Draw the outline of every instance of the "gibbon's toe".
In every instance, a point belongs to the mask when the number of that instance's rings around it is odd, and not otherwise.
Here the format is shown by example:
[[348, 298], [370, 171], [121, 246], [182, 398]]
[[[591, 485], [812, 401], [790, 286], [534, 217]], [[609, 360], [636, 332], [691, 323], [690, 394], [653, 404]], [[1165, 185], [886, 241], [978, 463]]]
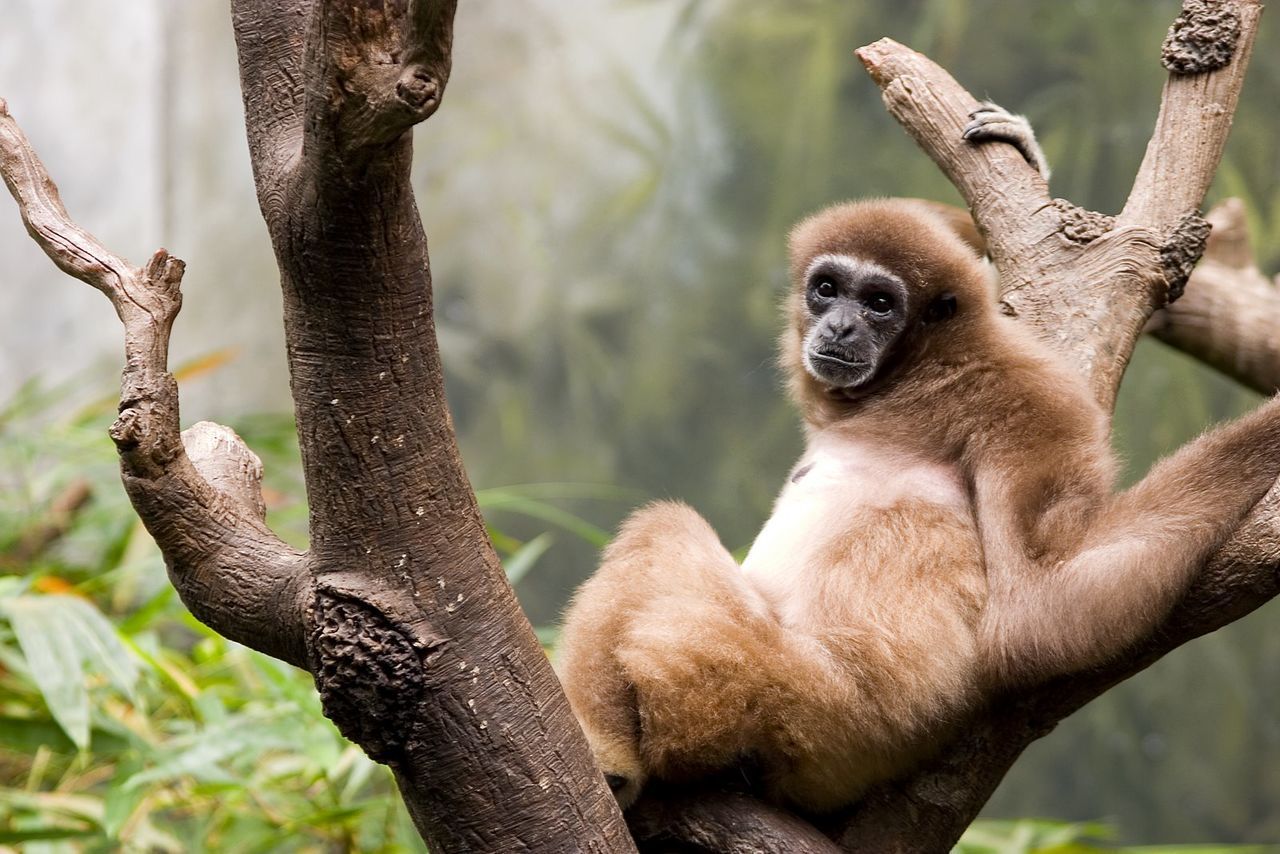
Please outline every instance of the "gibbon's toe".
[[641, 783], [638, 777], [629, 777], [625, 775], [613, 773], [606, 773], [605, 778], [621, 809], [626, 810], [635, 802], [639, 795], [641, 788]]
[[1024, 116], [1012, 114], [995, 103], [988, 101], [982, 103], [969, 114], [970, 121], [962, 131], [962, 138], [972, 143], [1003, 142], [1014, 146], [1031, 165], [1048, 181], [1050, 173], [1049, 166], [1028, 119]]
[[603, 773], [605, 780], [622, 809], [626, 809], [637, 799], [644, 782], [645, 776], [637, 750], [637, 746], [628, 740], [594, 731], [591, 727], [583, 727], [597, 764]]

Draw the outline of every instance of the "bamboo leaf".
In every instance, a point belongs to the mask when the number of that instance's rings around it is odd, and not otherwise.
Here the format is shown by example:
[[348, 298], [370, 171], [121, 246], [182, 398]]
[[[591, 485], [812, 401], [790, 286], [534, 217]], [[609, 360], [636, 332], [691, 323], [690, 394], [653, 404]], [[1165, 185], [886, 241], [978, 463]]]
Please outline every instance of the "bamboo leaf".
[[514, 554], [503, 562], [508, 581], [513, 585], [517, 584], [532, 568], [554, 542], [554, 536], [549, 532], [544, 532], [521, 546]]

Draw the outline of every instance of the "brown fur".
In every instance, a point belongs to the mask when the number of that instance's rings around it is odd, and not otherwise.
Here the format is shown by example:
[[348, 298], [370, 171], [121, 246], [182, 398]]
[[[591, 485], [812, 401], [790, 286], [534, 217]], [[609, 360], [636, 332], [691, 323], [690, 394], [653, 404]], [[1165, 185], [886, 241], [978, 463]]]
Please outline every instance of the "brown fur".
[[[567, 613], [559, 657], [565, 689], [605, 772], [625, 780], [618, 799], [629, 804], [647, 778], [693, 779], [746, 761], [760, 769], [769, 795], [810, 811], [830, 810], [853, 802], [868, 785], [903, 774], [944, 741], [957, 721], [1001, 687], [1092, 666], [1114, 655], [1152, 629], [1182, 593], [1193, 572], [1280, 476], [1280, 407], [1274, 402], [1189, 444], [1128, 491], [1115, 495], [1106, 416], [1077, 377], [1058, 365], [1052, 353], [996, 310], [983, 267], [971, 249], [923, 206], [898, 200], [838, 205], [802, 222], [791, 234], [792, 288], [780, 357], [806, 425], [809, 446], [742, 568], [730, 557], [705, 521], [683, 504], [661, 503], [641, 510], [628, 520]], [[912, 323], [871, 382], [851, 390], [827, 388], [802, 367], [800, 345], [812, 321], [803, 297], [808, 263], [819, 254], [847, 255], [886, 267], [907, 282]], [[956, 315], [934, 325], [916, 322], [924, 306], [944, 291], [957, 295]]]

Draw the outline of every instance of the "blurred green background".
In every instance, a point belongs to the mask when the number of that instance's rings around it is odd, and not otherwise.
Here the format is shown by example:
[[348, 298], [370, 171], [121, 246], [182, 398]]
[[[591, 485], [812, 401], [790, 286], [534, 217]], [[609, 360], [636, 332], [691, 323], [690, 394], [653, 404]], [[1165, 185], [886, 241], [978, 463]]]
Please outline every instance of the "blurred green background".
[[[1053, 193], [1105, 213], [1121, 207], [1155, 118], [1163, 75], [1157, 55], [1177, 2], [893, 0], [589, 0], [466, 0], [460, 11], [454, 75], [441, 114], [418, 131], [415, 181], [431, 246], [449, 394], [465, 458], [525, 608], [549, 640], [566, 595], [592, 568], [599, 543], [630, 508], [655, 497], [680, 497], [707, 515], [731, 549], [750, 543], [801, 443], [772, 359], [788, 226], [828, 202], [867, 195], [914, 195], [956, 202], [956, 193], [892, 121], [851, 51], [886, 34], [928, 53], [971, 90], [1032, 118], [1054, 168]], [[0, 779], [0, 845], [27, 850], [412, 850], [416, 843], [383, 773], [340, 740], [320, 714], [306, 677], [214, 637], [191, 619], [169, 591], [158, 555], [126, 507], [107, 436], [119, 364], [119, 328], [101, 296], [55, 272], [0, 201]], [[294, 542], [305, 543], [305, 510], [288, 401], [274, 268], [252, 195], [227, 10], [221, 0], [8, 0], [0, 36], [0, 87], [82, 223], [135, 261], [162, 243], [190, 264], [174, 355], [183, 366], [184, 422], [208, 417], [234, 425], [266, 461], [273, 524]], [[970, 834], [965, 851], [1086, 850], [1085, 836], [1135, 844], [1280, 842], [1280, 641], [1275, 604], [1177, 653], [1094, 703], [1029, 750], [986, 809], [991, 820], [1042, 817], [1068, 822], [990, 821]], [[1158, 344], [1143, 344], [1124, 382], [1114, 434], [1130, 478], [1211, 423], [1248, 409], [1257, 399]], [[1263, 269], [1280, 267], [1280, 29], [1265, 18], [1241, 105], [1212, 198], [1243, 197]]]

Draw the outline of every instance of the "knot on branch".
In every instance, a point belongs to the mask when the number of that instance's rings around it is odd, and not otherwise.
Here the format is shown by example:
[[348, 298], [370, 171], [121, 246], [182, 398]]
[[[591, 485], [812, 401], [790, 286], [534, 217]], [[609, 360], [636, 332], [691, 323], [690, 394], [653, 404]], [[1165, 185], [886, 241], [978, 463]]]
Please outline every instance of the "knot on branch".
[[396, 84], [396, 94], [404, 103], [422, 119], [429, 117], [438, 106], [441, 87], [439, 81], [432, 76], [429, 70], [421, 66], [410, 66], [404, 70]]
[[314, 625], [310, 641], [311, 668], [326, 714], [346, 738], [360, 745], [373, 760], [389, 764], [402, 756], [415, 722], [417, 706], [424, 690], [422, 647], [371, 606], [320, 590], [314, 606]]
[[1175, 302], [1184, 292], [1186, 283], [1204, 251], [1211, 231], [1211, 224], [1195, 211], [1184, 215], [1166, 235], [1160, 251], [1160, 259], [1166, 286], [1166, 305]]
[[1241, 30], [1241, 20], [1233, 0], [1183, 0], [1182, 10], [1171, 26], [1162, 47], [1162, 65], [1171, 72], [1183, 74], [1203, 73], [1227, 66], [1234, 55]]
[[1054, 199], [1052, 203], [1059, 219], [1059, 231], [1070, 242], [1081, 245], [1086, 245], [1099, 238], [1112, 229], [1115, 223], [1114, 217], [1089, 210], [1075, 205], [1064, 199]]
[[248, 510], [259, 520], [265, 519], [266, 508], [261, 486], [263, 467], [260, 459], [231, 428], [207, 421], [201, 421], [182, 432], [180, 437], [189, 458], [197, 471], [211, 487], [232, 499]]
[[126, 368], [122, 377], [122, 389], [117, 418], [107, 430], [134, 477], [149, 479], [160, 477], [182, 449], [178, 428], [178, 392], [176, 379], [164, 370], [164, 366], [143, 362]]

